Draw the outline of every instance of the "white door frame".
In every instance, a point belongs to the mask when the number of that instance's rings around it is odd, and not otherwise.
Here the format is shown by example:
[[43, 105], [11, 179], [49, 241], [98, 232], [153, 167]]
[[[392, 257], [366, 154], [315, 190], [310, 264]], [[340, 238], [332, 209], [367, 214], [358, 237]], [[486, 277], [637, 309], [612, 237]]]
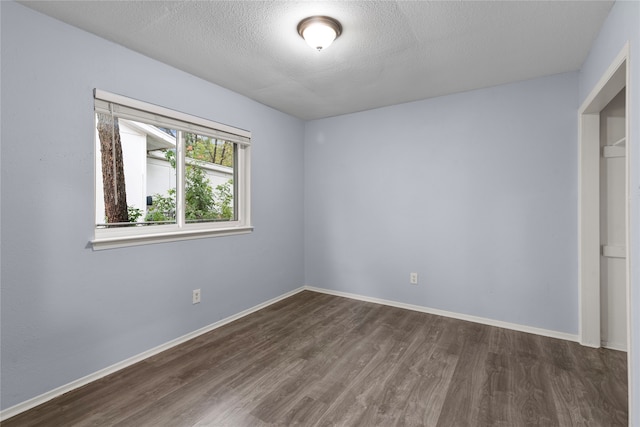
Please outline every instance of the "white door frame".
[[[630, 121], [629, 58], [629, 44], [628, 41], [579, 109], [579, 228], [578, 232], [579, 248], [579, 287], [580, 291], [579, 330], [580, 341], [582, 345], [593, 347], [601, 347], [600, 316], [600, 159], [600, 112], [624, 87], [626, 92], [625, 109], [626, 167], [625, 190], [626, 260], [627, 350], [629, 385], [631, 385], [631, 321], [630, 277], [631, 273], [630, 232], [630, 149], [631, 143], [629, 136]], [[629, 387], [629, 402], [631, 402], [631, 387]]]

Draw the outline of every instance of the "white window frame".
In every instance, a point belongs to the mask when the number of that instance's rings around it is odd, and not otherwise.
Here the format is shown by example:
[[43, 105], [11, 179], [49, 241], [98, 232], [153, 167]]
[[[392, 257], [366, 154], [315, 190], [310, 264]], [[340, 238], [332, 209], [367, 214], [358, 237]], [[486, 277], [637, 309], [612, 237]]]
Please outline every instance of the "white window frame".
[[[253, 229], [251, 225], [250, 188], [250, 162], [251, 132], [173, 110], [98, 89], [94, 89], [94, 121], [96, 112], [108, 112], [119, 118], [134, 120], [188, 132], [192, 132], [222, 139], [232, 142], [236, 145], [236, 151], [234, 204], [236, 211], [236, 220], [194, 223], [186, 223], [184, 216], [184, 173], [185, 151], [181, 138], [177, 138], [176, 145], [177, 175], [176, 224], [153, 226], [138, 226], [118, 228], [99, 228], [94, 224], [94, 237], [91, 241], [94, 250], [99, 250], [147, 244], [250, 233]], [[95, 203], [95, 183], [100, 172], [99, 156], [94, 155], [95, 162], [94, 185], [94, 205]]]

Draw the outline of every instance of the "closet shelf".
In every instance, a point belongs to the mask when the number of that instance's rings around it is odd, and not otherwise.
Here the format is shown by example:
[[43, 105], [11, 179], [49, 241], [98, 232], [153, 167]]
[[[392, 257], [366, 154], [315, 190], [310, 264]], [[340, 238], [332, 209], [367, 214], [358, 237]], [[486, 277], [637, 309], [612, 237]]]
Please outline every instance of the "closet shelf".
[[601, 250], [602, 256], [610, 258], [626, 258], [626, 247], [622, 246], [602, 245], [602, 249]]
[[605, 146], [603, 147], [602, 156], [605, 158], [619, 157], [623, 157], [626, 155], [625, 150], [625, 146]]

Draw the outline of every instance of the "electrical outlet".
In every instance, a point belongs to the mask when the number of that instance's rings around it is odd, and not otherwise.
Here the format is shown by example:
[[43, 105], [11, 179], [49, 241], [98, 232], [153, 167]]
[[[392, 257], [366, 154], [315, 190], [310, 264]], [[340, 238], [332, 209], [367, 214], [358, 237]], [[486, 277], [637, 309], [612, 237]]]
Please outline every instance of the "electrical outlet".
[[194, 289], [192, 293], [192, 303], [195, 304], [200, 303], [201, 301], [201, 290], [199, 289]]
[[415, 285], [419, 284], [418, 283], [418, 273], [414, 272], [410, 273], [410, 284]]

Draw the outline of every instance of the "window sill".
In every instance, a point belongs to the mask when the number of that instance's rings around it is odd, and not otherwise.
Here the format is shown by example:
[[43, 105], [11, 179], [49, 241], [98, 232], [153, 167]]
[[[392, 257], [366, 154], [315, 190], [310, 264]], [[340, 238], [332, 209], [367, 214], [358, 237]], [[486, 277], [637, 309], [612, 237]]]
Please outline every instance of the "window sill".
[[139, 235], [104, 237], [100, 237], [96, 238], [90, 242], [94, 250], [101, 250], [151, 244], [197, 239], [235, 235], [251, 233], [253, 230], [253, 226], [241, 226], [235, 227], [200, 230], [185, 230]]

